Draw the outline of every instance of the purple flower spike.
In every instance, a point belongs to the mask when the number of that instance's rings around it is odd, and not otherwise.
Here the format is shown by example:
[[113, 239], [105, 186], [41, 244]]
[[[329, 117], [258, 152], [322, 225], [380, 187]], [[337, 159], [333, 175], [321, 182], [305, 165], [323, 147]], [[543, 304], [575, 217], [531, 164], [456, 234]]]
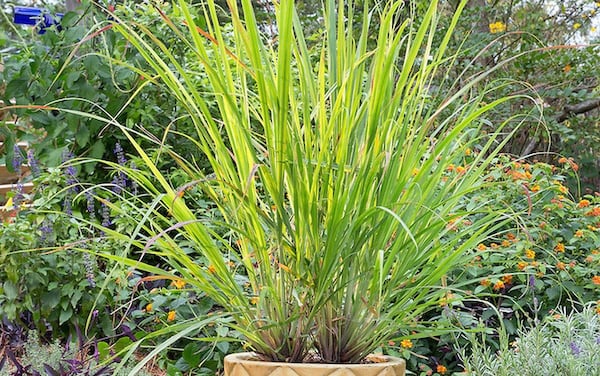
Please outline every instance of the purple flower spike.
[[577, 356], [581, 354], [581, 350], [578, 345], [574, 342], [571, 342], [569, 346], [570, 346], [571, 351], [573, 355]]
[[91, 219], [95, 219], [95, 209], [94, 192], [91, 190], [89, 190], [85, 192], [86, 202], [86, 209], [87, 211], [90, 215]]
[[125, 166], [127, 160], [124, 154], [124, 152], [120, 144], [120, 143], [117, 142], [115, 146], [114, 152], [117, 158], [118, 165]]
[[108, 206], [106, 204], [102, 203], [102, 226], [107, 227], [111, 226], [112, 224], [110, 217], [110, 210]]
[[27, 157], [29, 166], [31, 171], [34, 178], [39, 177], [40, 173], [39, 163], [35, 157], [33, 150], [29, 149], [27, 153]]
[[16, 143], [13, 148], [13, 152], [14, 154], [12, 162], [12, 166], [14, 171], [19, 175], [21, 174], [21, 167], [23, 163], [23, 159], [20, 148]]
[[529, 277], [528, 283], [529, 287], [535, 287], [535, 277], [532, 273]]
[[66, 196], [63, 202], [63, 211], [66, 215], [71, 216], [72, 214], [72, 205], [70, 197]]

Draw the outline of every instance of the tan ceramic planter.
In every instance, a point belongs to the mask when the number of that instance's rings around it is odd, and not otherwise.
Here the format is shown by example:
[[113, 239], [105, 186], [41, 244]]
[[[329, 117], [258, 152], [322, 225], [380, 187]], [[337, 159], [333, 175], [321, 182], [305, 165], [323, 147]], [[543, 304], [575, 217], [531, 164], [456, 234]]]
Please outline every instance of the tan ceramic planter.
[[225, 376], [405, 376], [405, 360], [386, 356], [375, 356], [371, 358], [372, 363], [358, 364], [332, 364], [310, 363], [289, 363], [269, 362], [257, 360], [253, 353], [240, 353], [236, 354], [227, 355], [224, 362], [225, 372]]

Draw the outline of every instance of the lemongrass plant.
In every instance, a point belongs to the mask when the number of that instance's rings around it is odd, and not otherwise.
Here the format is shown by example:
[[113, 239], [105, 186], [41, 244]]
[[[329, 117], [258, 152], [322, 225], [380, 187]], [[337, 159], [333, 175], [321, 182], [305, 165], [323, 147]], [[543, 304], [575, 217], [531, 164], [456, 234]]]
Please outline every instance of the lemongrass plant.
[[[387, 340], [416, 324], [425, 312], [439, 303], [444, 275], [503, 220], [502, 214], [487, 211], [484, 203], [475, 203], [466, 211], [463, 200], [486, 183], [484, 173], [508, 137], [500, 134], [506, 122], [494, 123], [496, 132], [482, 132], [484, 114], [510, 97], [484, 102], [494, 88], [483, 85], [487, 71], [449, 89], [443, 102], [434, 99], [433, 82], [441, 81], [454, 58], [446, 50], [464, 2], [451, 20], [448, 32], [434, 39], [439, 19], [437, 2], [433, 1], [418, 23], [399, 17], [404, 1], [389, 1], [383, 10], [362, 9], [362, 22], [354, 25], [354, 2], [325, 1], [323, 42], [316, 53], [308, 47], [293, 1], [274, 2], [277, 35], [263, 36], [249, 0], [227, 1], [232, 24], [226, 33], [215, 1], [206, 0], [196, 18], [185, 0], [173, 2], [186, 22], [177, 24], [157, 8], [157, 14], [188, 47], [198, 65], [185, 65], [144, 25], [114, 15], [113, 26], [144, 58], [152, 72], [138, 71], [173, 94], [195, 126], [196, 134], [186, 135], [207, 158], [213, 171], [206, 175], [166, 146], [161, 158], [171, 158], [193, 179], [183, 187], [173, 186], [139, 142], [140, 133], [109, 121], [112, 126], [121, 128], [145, 164], [140, 171], [119, 167], [155, 200], [123, 210], [113, 204], [112, 210], [124, 216], [139, 214], [138, 236], [131, 239], [107, 227], [106, 236], [128, 240], [131, 246], [161, 256], [169, 267], [163, 270], [135, 257], [106, 256], [162, 278], [181, 280], [218, 303], [260, 358], [294, 363], [308, 359], [326, 362], [357, 363]], [[192, 186], [200, 187], [217, 205], [224, 222], [208, 224], [207, 219], [197, 218], [184, 192]], [[479, 151], [474, 162], [450, 178], [445, 171], [469, 149]], [[478, 219], [466, 230], [456, 235], [451, 225], [476, 212]], [[370, 41], [370, 22], [377, 11], [379, 27], [374, 44]], [[233, 240], [220, 237], [215, 225], [236, 234]], [[197, 74], [205, 76], [207, 87], [198, 86]], [[209, 103], [216, 101], [219, 113], [212, 113]]]

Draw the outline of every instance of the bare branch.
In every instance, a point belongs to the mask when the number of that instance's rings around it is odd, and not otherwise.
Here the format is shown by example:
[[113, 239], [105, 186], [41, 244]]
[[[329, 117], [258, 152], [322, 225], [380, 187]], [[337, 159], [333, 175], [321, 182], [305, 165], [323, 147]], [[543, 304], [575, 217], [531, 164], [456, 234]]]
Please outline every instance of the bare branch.
[[564, 106], [563, 112], [558, 115], [555, 119], [560, 123], [575, 115], [587, 112], [600, 107], [600, 98], [596, 99], [589, 100], [572, 105], [568, 105]]

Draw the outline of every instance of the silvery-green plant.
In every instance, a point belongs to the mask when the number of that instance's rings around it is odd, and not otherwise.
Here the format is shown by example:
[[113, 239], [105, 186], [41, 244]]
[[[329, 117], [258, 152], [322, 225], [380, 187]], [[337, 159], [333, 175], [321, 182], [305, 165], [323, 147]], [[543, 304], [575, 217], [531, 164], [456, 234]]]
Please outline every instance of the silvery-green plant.
[[[366, 1], [360, 24], [354, 24], [354, 2], [324, 2], [323, 44], [315, 51], [308, 48], [293, 1], [274, 2], [277, 35], [264, 36], [254, 16], [251, 0], [227, 1], [231, 26], [224, 29], [221, 11], [212, 0], [201, 4], [198, 15], [182, 0], [174, 8], [186, 21], [177, 24], [157, 8], [156, 12], [193, 54], [198, 64], [184, 64], [145, 25], [114, 15], [113, 27], [142, 55], [151, 71], [136, 70], [151, 83], [160, 84], [176, 98], [196, 128], [196, 134], [185, 134], [209, 160], [212, 171], [207, 174], [162, 143], [160, 157], [173, 159], [192, 179], [182, 187], [173, 186], [149, 153], [138, 142], [143, 134], [105, 118], [109, 125], [122, 130], [144, 162], [139, 170], [111, 164], [134, 180], [145, 198], [131, 197], [126, 210], [107, 202], [114, 214], [137, 219], [133, 238], [104, 227], [105, 236], [126, 240], [131, 248], [161, 257], [167, 266], [164, 270], [145, 262], [143, 257], [105, 256], [162, 278], [180, 281], [217, 302], [231, 325], [245, 336], [249, 348], [265, 359], [292, 362], [309, 358], [329, 362], [359, 362], [386, 340], [414, 326], [428, 309], [437, 305], [444, 292], [441, 283], [446, 272], [495, 228], [503, 216], [487, 210], [484, 202], [470, 202], [467, 211], [464, 198], [486, 184], [485, 171], [510, 135], [501, 135], [506, 121], [519, 122], [518, 117], [494, 123], [495, 132], [482, 132], [487, 111], [512, 98], [487, 99], [496, 86], [483, 85], [487, 71], [442, 90], [432, 80], [442, 80], [454, 57], [445, 50], [465, 1], [450, 21], [449, 31], [437, 38], [438, 4], [433, 1], [418, 22], [400, 17], [403, 1], [389, 1], [384, 9], [369, 9]], [[190, 188], [200, 188], [215, 202], [223, 218], [220, 222], [196, 216], [193, 200], [185, 196]], [[178, 331], [155, 352], [222, 315], [216, 315], [162, 330]], [[467, 149], [478, 151], [472, 163], [450, 177], [447, 168], [462, 160]], [[469, 215], [477, 219], [457, 235], [454, 225]], [[373, 44], [370, 39], [370, 23], [376, 11], [379, 29]], [[210, 111], [215, 101], [219, 112]]]
[[476, 376], [505, 376], [518, 374], [525, 376], [536, 376], [553, 375], [576, 376], [595, 375], [600, 374], [600, 353], [598, 349], [600, 345], [600, 317], [595, 306], [589, 305], [580, 312], [575, 312], [568, 314], [564, 312], [546, 317], [545, 321], [527, 330], [520, 330], [516, 340], [509, 345], [506, 334], [500, 334], [505, 339], [498, 353], [494, 353], [490, 348], [479, 342], [473, 341], [472, 353], [465, 357], [465, 364], [466, 374]]

